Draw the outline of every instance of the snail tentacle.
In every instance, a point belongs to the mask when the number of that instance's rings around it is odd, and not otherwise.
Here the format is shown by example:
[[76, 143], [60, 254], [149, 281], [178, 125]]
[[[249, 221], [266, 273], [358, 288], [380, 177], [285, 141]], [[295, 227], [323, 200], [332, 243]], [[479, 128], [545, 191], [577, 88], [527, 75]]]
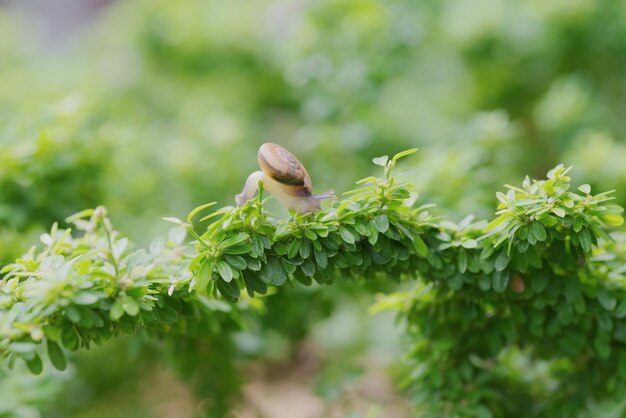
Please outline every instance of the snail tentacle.
[[235, 196], [235, 200], [238, 206], [241, 206], [251, 199], [252, 199], [258, 189], [259, 181], [263, 181], [265, 177], [265, 173], [262, 171], [256, 171], [251, 174], [247, 179], [243, 189], [241, 193]]

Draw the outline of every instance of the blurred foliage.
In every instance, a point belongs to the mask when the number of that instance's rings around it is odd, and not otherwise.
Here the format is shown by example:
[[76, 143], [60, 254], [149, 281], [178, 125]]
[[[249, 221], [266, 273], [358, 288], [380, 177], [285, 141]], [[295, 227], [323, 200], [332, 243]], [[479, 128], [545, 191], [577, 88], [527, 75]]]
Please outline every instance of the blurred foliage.
[[[577, 175], [595, 190], [616, 189], [617, 204], [626, 205], [626, 125], [623, 120], [626, 85], [626, 4], [617, 0], [542, 1], [538, 0], [396, 1], [353, 0], [229, 2], [143, 0], [119, 1], [90, 11], [87, 0], [78, 7], [69, 1], [59, 8], [87, 10], [82, 22], [70, 21], [34, 2], [6, 2], [0, 8], [0, 204], [0, 266], [18, 258], [50, 224], [80, 210], [102, 204], [108, 207], [116, 225], [143, 248], [157, 236], [167, 236], [167, 225], [153, 221], [166, 214], [182, 213], [204, 201], [230, 202], [249, 173], [256, 169], [255, 152], [262, 141], [280, 142], [299, 156], [312, 176], [316, 190], [351, 188], [353, 179], [369, 174], [369, 158], [416, 146], [422, 150], [402, 175], [417, 186], [423, 200], [439, 204], [430, 211], [459, 221], [469, 213], [489, 219], [494, 202], [493, 191], [528, 174], [537, 178], [558, 163], [575, 164]], [[277, 335], [289, 346], [308, 333], [310, 326], [335, 311], [355, 290], [283, 289], [268, 297], [266, 316], [255, 314], [247, 325], [260, 340], [248, 347], [234, 341], [233, 356], [256, 358], [268, 355]], [[53, 375], [42, 379], [41, 403], [34, 399], [22, 416], [34, 416], [46, 397], [55, 398], [54, 379], [75, 379]], [[210, 344], [189, 339], [185, 351], [190, 359], [210, 353]], [[520, 375], [534, 376], [519, 360], [528, 354], [514, 352], [504, 360], [520, 365]], [[168, 366], [192, 380], [187, 369], [169, 356]], [[389, 284], [368, 283], [372, 292], [392, 290]], [[101, 378], [113, 386], [125, 379], [121, 374]], [[289, 215], [273, 202], [268, 206], [281, 217]], [[99, 385], [96, 372], [85, 384]], [[155, 357], [168, 358], [165, 346]], [[222, 389], [209, 382], [206, 390]], [[77, 360], [81, 369], [90, 362]], [[163, 346], [174, 344], [164, 336]], [[8, 410], [23, 411], [8, 403]], [[620, 279], [619, 267], [611, 274]], [[199, 232], [207, 223], [196, 224]]]

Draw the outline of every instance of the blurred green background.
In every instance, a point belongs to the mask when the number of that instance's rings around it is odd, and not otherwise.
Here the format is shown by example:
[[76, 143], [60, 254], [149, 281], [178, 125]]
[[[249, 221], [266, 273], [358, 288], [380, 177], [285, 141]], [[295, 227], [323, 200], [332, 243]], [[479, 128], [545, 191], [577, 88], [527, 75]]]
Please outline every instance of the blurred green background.
[[[357, 179], [374, 173], [370, 158], [417, 146], [421, 151], [403, 166], [406, 175], [417, 184], [421, 202], [437, 202], [436, 212], [457, 222], [470, 212], [487, 219], [493, 212], [495, 191], [528, 175], [539, 177], [557, 163], [573, 164], [575, 181], [603, 189], [617, 189], [618, 203], [626, 204], [626, 3], [618, 0], [446, 0], [442, 1], [306, 0], [231, 1], [99, 0], [0, 0], [0, 266], [24, 252], [50, 224], [82, 209], [100, 204], [107, 206], [118, 229], [142, 246], [168, 231], [160, 216], [182, 216], [199, 204], [214, 200], [230, 205], [249, 173], [256, 170], [256, 149], [265, 141], [279, 142], [299, 157], [311, 174], [316, 191], [346, 191]], [[311, 416], [410, 416], [394, 386], [393, 370], [405, 345], [390, 317], [362, 315], [373, 299], [371, 291], [390, 291], [389, 285], [374, 282], [369, 289], [286, 289], [271, 297], [262, 316], [251, 321], [232, 338], [211, 341], [166, 337], [157, 342], [140, 334], [76, 356], [71, 371], [34, 377], [16, 372], [0, 377], [0, 417], [174, 417], [225, 416], [229, 410], [239, 417], [283, 417], [262, 399], [298, 399], [312, 407]], [[302, 391], [288, 396], [270, 396], [287, 388]], [[271, 208], [281, 216], [288, 215], [273, 202]]]

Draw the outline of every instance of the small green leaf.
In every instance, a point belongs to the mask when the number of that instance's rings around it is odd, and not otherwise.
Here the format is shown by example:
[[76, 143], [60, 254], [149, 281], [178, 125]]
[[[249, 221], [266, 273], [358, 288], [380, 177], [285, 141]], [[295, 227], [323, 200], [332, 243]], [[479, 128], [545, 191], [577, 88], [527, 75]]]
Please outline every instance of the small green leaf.
[[488, 232], [494, 229], [499, 226], [506, 221], [512, 218], [512, 214], [507, 212], [492, 221], [485, 227], [484, 232]]
[[62, 329], [62, 345], [68, 349], [73, 351], [77, 349], [79, 345], [79, 341], [78, 336], [75, 329], [73, 325], [66, 323]]
[[247, 240], [249, 236], [248, 234], [244, 233], [240, 233], [226, 239], [218, 244], [218, 247], [221, 249], [227, 248], [235, 245]]
[[48, 357], [50, 358], [51, 362], [56, 369], [61, 371], [65, 370], [67, 365], [67, 361], [65, 356], [62, 350], [59, 345], [52, 341], [48, 340], [47, 345]]
[[120, 299], [120, 302], [124, 311], [129, 315], [132, 316], [136, 316], [139, 312], [140, 308], [139, 305], [135, 299], [131, 297], [127, 296]]
[[120, 301], [121, 300], [116, 300], [112, 305], [110, 310], [109, 312], [109, 316], [112, 321], [116, 321], [120, 319], [123, 315], [124, 314], [124, 310]]
[[589, 195], [591, 191], [591, 186], [588, 184], [584, 184], [580, 186], [579, 185], [578, 190], [587, 195]]
[[32, 373], [38, 375], [42, 373], [43, 367], [42, 362], [38, 354], [34, 353], [36, 354], [30, 359], [26, 361], [26, 363], [29, 369]]
[[508, 265], [510, 261], [510, 257], [507, 254], [506, 250], [502, 250], [499, 254], [495, 261], [495, 267], [496, 271], [503, 271]]
[[354, 244], [356, 240], [353, 234], [345, 227], [339, 229], [339, 232], [342, 239], [349, 244]]
[[621, 215], [617, 214], [605, 214], [599, 217], [606, 225], [617, 227], [615, 226], [620, 226], [624, 223], [624, 219]]
[[270, 258], [266, 264], [261, 270], [260, 274], [260, 278], [266, 283], [270, 283], [274, 284], [278, 286], [283, 285], [287, 279], [287, 275], [277, 258]]
[[579, 217], [578, 217], [574, 219], [573, 226], [573, 230], [578, 233], [579, 232], [580, 232], [583, 226], [583, 219]]
[[105, 296], [103, 293], [86, 291], [84, 291], [74, 295], [73, 302], [79, 305], [91, 305], [97, 303], [101, 298]]
[[287, 255], [289, 259], [293, 259], [299, 253], [300, 247], [302, 244], [302, 239], [294, 239], [291, 243], [289, 247], [289, 249]]
[[462, 247], [468, 249], [472, 249], [477, 248], [478, 244], [478, 243], [476, 240], [472, 239], [467, 239], [462, 242]]
[[556, 207], [552, 209], [552, 212], [556, 215], [562, 218], [566, 216], [566, 214], [565, 210], [561, 208]]
[[406, 156], [410, 155], [414, 153], [418, 150], [417, 148], [414, 148], [410, 149], [397, 153], [392, 159], [394, 162]]
[[217, 261], [216, 265], [218, 272], [223, 280], [223, 281], [228, 282], [232, 281], [233, 276], [233, 272], [229, 264], [222, 260], [218, 260], [220, 261]]
[[255, 275], [245, 274], [243, 277], [247, 292], [250, 297], [254, 297], [254, 293], [263, 294], [267, 293], [267, 285], [259, 277]]
[[388, 156], [384, 155], [386, 156], [377, 157], [372, 159], [372, 162], [376, 165], [383, 167], [385, 167], [387, 163], [388, 159]]
[[579, 240], [582, 248], [584, 252], [588, 253], [591, 249], [592, 244], [591, 241], [591, 235], [588, 228], [584, 227], [583, 227], [578, 235]]
[[242, 270], [246, 268], [247, 264], [244, 258], [238, 255], [225, 255], [224, 258], [229, 265], [234, 268], [238, 270]]
[[460, 273], [465, 273], [467, 269], [467, 254], [465, 250], [461, 248], [458, 253], [458, 260], [457, 258], [458, 264], [458, 268]]
[[219, 280], [221, 281], [217, 281], [217, 287], [221, 295], [228, 300], [232, 302], [236, 302], [240, 295], [240, 290], [238, 286], [234, 281], [228, 282], [223, 281]]
[[183, 224], [185, 223], [181, 220], [177, 218], [173, 217], [162, 217], [163, 220], [167, 222], [171, 223], [181, 226], [185, 225]]
[[213, 266], [212, 262], [206, 259], [201, 263], [195, 278], [195, 289], [198, 293], [202, 294], [206, 294], [208, 286], [212, 279], [213, 275]]
[[318, 251], [316, 248], [314, 251], [314, 257], [316, 261], [316, 262], [320, 268], [325, 269], [328, 265], [328, 261], [327, 254], [323, 249]]
[[540, 222], [534, 221], [536, 222], [532, 222], [531, 227], [531, 231], [533, 235], [536, 239], [538, 241], [545, 241], [547, 237], [545, 226]]
[[505, 291], [507, 287], [509, 280], [509, 275], [502, 271], [498, 271], [492, 275], [492, 287], [496, 293], [501, 293]]
[[299, 250], [300, 257], [304, 259], [308, 258], [310, 256], [311, 252], [311, 242], [307, 240], [304, 240]]
[[385, 233], [389, 228], [389, 222], [388, 217], [384, 214], [379, 214], [374, 220], [374, 224], [377, 230], [381, 233]]
[[210, 202], [197, 207], [190, 212], [187, 218], [187, 221], [190, 225], [192, 222], [192, 220], [195, 215], [201, 211], [216, 204], [218, 202]]
[[260, 256], [263, 254], [264, 250], [263, 244], [262, 240], [259, 235], [255, 232], [256, 233], [253, 233], [251, 237], [252, 247], [255, 253], [256, 254]]
[[44, 325], [43, 328], [44, 333], [47, 338], [52, 341], [57, 342], [61, 341], [61, 328], [51, 325]]
[[418, 235], [414, 235], [412, 240], [414, 251], [415, 249], [416, 254], [422, 257], [426, 257], [428, 254], [428, 248], [422, 238]]
[[[357, 185], [359, 185], [367, 183], [371, 183], [376, 184], [378, 180], [376, 177], [370, 176], [371, 177], [364, 178], [356, 182]], [[360, 190], [362, 189], [357, 189]]]

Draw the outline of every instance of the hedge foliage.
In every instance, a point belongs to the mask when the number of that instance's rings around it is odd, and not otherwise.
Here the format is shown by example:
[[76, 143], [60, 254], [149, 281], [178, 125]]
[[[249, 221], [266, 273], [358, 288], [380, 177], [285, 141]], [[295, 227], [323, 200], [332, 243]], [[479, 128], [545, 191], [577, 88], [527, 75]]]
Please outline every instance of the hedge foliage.
[[[508, 191], [498, 194], [497, 216], [490, 222], [475, 222], [470, 214], [458, 224], [429, 215], [430, 203], [416, 207], [417, 194], [413, 186], [392, 173], [399, 159], [415, 151], [410, 149], [395, 156], [373, 159], [385, 171], [381, 177], [367, 177], [328, 209], [305, 215], [293, 213], [290, 220], [277, 220], [263, 208], [263, 192], [242, 207], [229, 206], [210, 212], [213, 202], [194, 209], [185, 220], [163, 218], [177, 224], [166, 239], [156, 240], [146, 249], [133, 249], [127, 238], [114, 230], [103, 206], [78, 213], [66, 221], [74, 227], [63, 230], [56, 225], [40, 238], [42, 244], [4, 268], [0, 298], [0, 354], [9, 365], [22, 358], [33, 373], [40, 373], [44, 355], [58, 370], [66, 368], [65, 350], [77, 350], [144, 327], [153, 332], [175, 332], [185, 335], [220, 335], [236, 328], [242, 311], [270, 289], [295, 283], [329, 285], [338, 280], [362, 282], [378, 276], [391, 280], [418, 279], [410, 290], [384, 297], [373, 309], [394, 309], [404, 321], [412, 344], [404, 377], [417, 409], [426, 416], [510, 416], [528, 408], [537, 416], [572, 416], [592, 394], [595, 400], [609, 399], [625, 387], [626, 377], [626, 295], [623, 278], [626, 246], [622, 236], [610, 237], [604, 228], [621, 225], [623, 208], [610, 204], [613, 191], [593, 194], [588, 184], [572, 190], [569, 169], [561, 165], [551, 170], [545, 180], [525, 179], [520, 187], [506, 185]], [[198, 234], [192, 224], [211, 219], [206, 231]]]

